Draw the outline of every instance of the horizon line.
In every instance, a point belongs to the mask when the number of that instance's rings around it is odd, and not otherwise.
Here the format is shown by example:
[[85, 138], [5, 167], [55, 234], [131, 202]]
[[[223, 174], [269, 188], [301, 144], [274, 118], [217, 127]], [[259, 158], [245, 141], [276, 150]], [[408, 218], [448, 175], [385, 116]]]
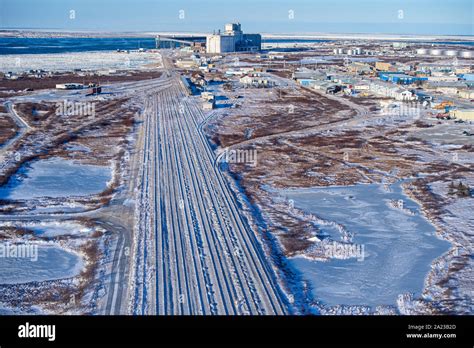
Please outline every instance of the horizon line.
[[[52, 28], [41, 28], [10, 27], [6, 28], [0, 28], [0, 32], [17, 31], [33, 31], [57, 33], [68, 33], [113, 34], [146, 34], [150, 35], [155, 34], [164, 33], [168, 34], [173, 33], [200, 35], [209, 35], [209, 32], [195, 31], [186, 31], [172, 30], [168, 31], [158, 30], [129, 30], [125, 31], [117, 30], [78, 29]], [[405, 33], [392, 33], [370, 32], [343, 32], [339, 33], [331, 32], [259, 32], [263, 36], [286, 36], [290, 37], [307, 36], [329, 35], [338, 36], [350, 35], [379, 36], [396, 36], [417, 38], [434, 37], [458, 37], [474, 39], [474, 34], [427, 34]]]

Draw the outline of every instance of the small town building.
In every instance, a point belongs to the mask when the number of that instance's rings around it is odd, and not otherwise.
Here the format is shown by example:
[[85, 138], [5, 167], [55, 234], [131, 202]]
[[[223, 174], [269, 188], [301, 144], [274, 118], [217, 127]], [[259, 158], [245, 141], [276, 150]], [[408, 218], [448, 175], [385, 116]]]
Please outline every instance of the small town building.
[[450, 111], [450, 116], [455, 118], [459, 120], [468, 121], [474, 121], [474, 109], [456, 109]]

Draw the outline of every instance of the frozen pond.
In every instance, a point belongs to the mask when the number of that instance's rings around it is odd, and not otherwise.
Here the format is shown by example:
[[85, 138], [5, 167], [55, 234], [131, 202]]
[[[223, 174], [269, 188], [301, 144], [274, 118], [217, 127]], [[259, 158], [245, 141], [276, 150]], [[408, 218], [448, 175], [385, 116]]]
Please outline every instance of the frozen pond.
[[[61, 279], [75, 276], [80, 273], [83, 266], [83, 262], [79, 255], [67, 251], [55, 246], [27, 244], [28, 250], [23, 251], [23, 257], [12, 257], [11, 251], [9, 257], [0, 257], [0, 284], [14, 284], [25, 283], [35, 281], [41, 281]], [[2, 243], [0, 247], [5, 250], [13, 246], [7, 243]], [[4, 250], [2, 255], [3, 256], [7, 255]]]
[[32, 229], [35, 235], [45, 238], [52, 238], [60, 236], [73, 236], [86, 237], [90, 235], [93, 230], [73, 222], [42, 222], [44, 223], [35, 224], [31, 226], [29, 224], [26, 228]]
[[[360, 185], [348, 187], [317, 188], [279, 191], [281, 195], [293, 200], [295, 207], [314, 214], [323, 219], [333, 221], [343, 225], [350, 232], [354, 233], [353, 243], [363, 245], [365, 258], [361, 261], [354, 258], [344, 260], [332, 259], [327, 262], [314, 261], [303, 258], [294, 258], [289, 261], [312, 285], [314, 297], [329, 305], [395, 305], [399, 294], [410, 292], [420, 295], [432, 261], [448, 250], [451, 244], [436, 237], [434, 227], [420, 213], [418, 204], [403, 194], [400, 183], [392, 185], [392, 192], [385, 191], [381, 185]], [[319, 226], [333, 240], [340, 241], [337, 230]], [[403, 200], [403, 210], [389, 206], [389, 200]], [[413, 216], [407, 210], [415, 212]]]
[[109, 167], [89, 165], [83, 165], [74, 161], [57, 158], [36, 161], [22, 167], [19, 172], [12, 177], [6, 185], [0, 188], [0, 199], [21, 200], [44, 197], [50, 197], [54, 198], [72, 196], [85, 196], [102, 192], [107, 187], [107, 182], [111, 180], [111, 172]]

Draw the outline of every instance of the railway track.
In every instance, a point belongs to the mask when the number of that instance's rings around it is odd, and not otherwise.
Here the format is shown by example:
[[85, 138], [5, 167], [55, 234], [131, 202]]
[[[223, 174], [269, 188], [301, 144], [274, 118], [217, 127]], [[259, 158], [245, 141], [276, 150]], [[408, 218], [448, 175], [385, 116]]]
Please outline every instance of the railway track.
[[205, 118], [197, 105], [189, 98], [177, 75], [170, 73], [171, 84], [169, 88], [146, 94], [144, 121], [145, 140], [141, 160], [140, 187], [136, 217], [137, 221], [134, 237], [134, 263], [130, 286], [129, 311], [134, 314], [201, 314], [205, 315], [224, 314], [281, 314], [289, 312], [288, 304], [277, 282], [271, 266], [265, 255], [260, 241], [241, 215], [233, 193], [222, 174], [214, 168], [214, 154], [199, 126]]

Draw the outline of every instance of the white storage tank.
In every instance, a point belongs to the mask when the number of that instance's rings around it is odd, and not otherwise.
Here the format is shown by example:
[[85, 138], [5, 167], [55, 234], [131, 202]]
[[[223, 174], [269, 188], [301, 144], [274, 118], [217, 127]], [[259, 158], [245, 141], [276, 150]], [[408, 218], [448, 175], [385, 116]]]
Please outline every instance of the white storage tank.
[[445, 52], [444, 50], [444, 55], [453, 57], [458, 55], [458, 51], [456, 50], [446, 50]]
[[470, 51], [463, 51], [460, 53], [460, 57], [465, 58], [472, 58], [473, 56], [472, 52]]
[[426, 55], [428, 54], [428, 50], [424, 48], [419, 48], [421, 49], [417, 49], [417, 51], [416, 51], [418, 55]]
[[432, 49], [429, 51], [430, 55], [436, 56], [440, 56], [442, 54], [442, 50], [440, 49]]

